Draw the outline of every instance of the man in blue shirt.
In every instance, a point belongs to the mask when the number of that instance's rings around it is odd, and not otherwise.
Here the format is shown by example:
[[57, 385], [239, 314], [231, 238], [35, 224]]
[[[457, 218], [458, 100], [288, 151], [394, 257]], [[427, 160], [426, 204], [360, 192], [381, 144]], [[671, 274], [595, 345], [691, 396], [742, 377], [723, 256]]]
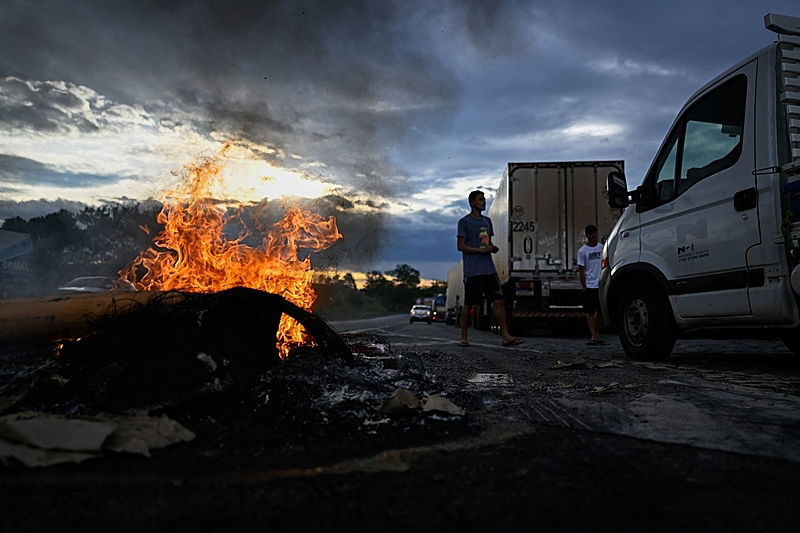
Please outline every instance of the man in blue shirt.
[[460, 346], [469, 346], [468, 333], [471, 312], [474, 307], [481, 304], [484, 298], [495, 302], [495, 314], [502, 338], [502, 346], [514, 346], [524, 342], [510, 335], [507, 326], [504, 298], [491, 254], [500, 251], [492, 242], [493, 230], [491, 220], [482, 214], [486, 207], [486, 200], [483, 192], [477, 190], [470, 193], [468, 199], [471, 212], [458, 221], [457, 242], [457, 249], [462, 252], [465, 289], [464, 305], [460, 319], [461, 331]]

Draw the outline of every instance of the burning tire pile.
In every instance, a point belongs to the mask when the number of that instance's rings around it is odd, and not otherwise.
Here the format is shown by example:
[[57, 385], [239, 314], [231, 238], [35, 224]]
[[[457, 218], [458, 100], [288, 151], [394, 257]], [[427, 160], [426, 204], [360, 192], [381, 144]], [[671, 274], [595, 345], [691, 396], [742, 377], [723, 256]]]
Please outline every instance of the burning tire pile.
[[[78, 418], [140, 414], [173, 418], [198, 436], [197, 442], [183, 445], [180, 462], [221, 454], [233, 458], [244, 450], [258, 449], [267, 463], [287, 452], [285, 467], [298, 459], [293, 451], [298, 446], [310, 450], [302, 462], [320, 460], [311, 450], [317, 446], [324, 457], [344, 459], [369, 442], [354, 444], [357, 437], [407, 431], [410, 425], [424, 428], [461, 419], [461, 412], [434, 406], [424, 414], [422, 404], [393, 404], [389, 400], [398, 389], [422, 400], [442, 392], [419, 358], [392, 354], [386, 341], [378, 337], [360, 336], [340, 337], [318, 316], [298, 309], [276, 296], [243, 288], [212, 295], [190, 295], [178, 304], [155, 301], [118, 316], [106, 316], [94, 322], [95, 332], [77, 341], [65, 342], [57, 357], [47, 348], [5, 346], [2, 354], [5, 361], [0, 392], [0, 415], [23, 412]], [[289, 310], [319, 342], [297, 348], [290, 359], [280, 361], [268, 331], [271, 326], [274, 338], [281, 312]], [[12, 456], [5, 456], [8, 467], [20, 463]], [[330, 439], [323, 445], [318, 439]]]
[[[58, 341], [56, 357], [49, 346], [40, 349], [5, 347], [0, 397], [0, 434], [6, 441], [0, 455], [9, 467], [86, 460], [82, 432], [93, 431], [91, 457], [107, 455], [108, 449], [129, 451], [118, 443], [124, 437], [130, 448], [152, 456], [156, 473], [160, 467], [200, 473], [217, 469], [221, 463], [297, 466], [350, 458], [358, 454], [425, 438], [428, 428], [462, 419], [464, 411], [444, 397], [419, 360], [389, 353], [388, 342], [361, 337], [345, 340], [309, 308], [315, 299], [309, 252], [323, 250], [342, 238], [334, 218], [292, 207], [256, 243], [253, 227], [231, 238], [228, 223], [237, 228], [242, 221], [225, 197], [223, 175], [233, 146], [228, 143], [219, 155], [184, 167], [180, 186], [164, 193], [163, 207], [156, 220], [165, 229], [120, 273], [138, 292], [46, 298], [35, 301], [4, 301], [0, 311], [0, 341]], [[164, 417], [178, 425], [168, 432], [162, 419], [136, 420], [153, 430], [133, 433], [123, 416]], [[131, 458], [98, 459], [139, 466]], [[65, 456], [59, 446], [73, 447], [78, 456]], [[62, 443], [47, 429], [59, 426]], [[168, 447], [150, 455], [151, 443]], [[40, 461], [24, 446], [40, 448]], [[42, 427], [48, 438], [40, 440]]]

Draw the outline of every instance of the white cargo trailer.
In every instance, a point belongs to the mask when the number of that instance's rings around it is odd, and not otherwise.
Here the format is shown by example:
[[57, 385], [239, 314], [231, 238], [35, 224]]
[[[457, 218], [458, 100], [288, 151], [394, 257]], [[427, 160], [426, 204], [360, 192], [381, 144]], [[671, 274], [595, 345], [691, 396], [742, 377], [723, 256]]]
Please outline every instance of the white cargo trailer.
[[[541, 320], [582, 317], [582, 292], [577, 265], [577, 251], [585, 242], [584, 229], [589, 223], [597, 226], [601, 241], [609, 234], [620, 213], [619, 209], [609, 208], [605, 177], [612, 171], [624, 172], [624, 161], [574, 161], [570, 162], [536, 162], [508, 163], [487, 214], [492, 220], [495, 234], [492, 241], [501, 249], [493, 258], [506, 298], [511, 326], [525, 326]], [[490, 327], [493, 316], [487, 304], [478, 310], [477, 327]], [[448, 295], [458, 294], [449, 287], [462, 282], [457, 264], [448, 280]], [[463, 285], [459, 296], [463, 302]], [[454, 305], [448, 296], [448, 306]]]
[[458, 326], [458, 319], [460, 311], [463, 305], [464, 297], [463, 270], [463, 264], [459, 260], [451, 269], [448, 273], [446, 295], [446, 311], [449, 324], [456, 323]]

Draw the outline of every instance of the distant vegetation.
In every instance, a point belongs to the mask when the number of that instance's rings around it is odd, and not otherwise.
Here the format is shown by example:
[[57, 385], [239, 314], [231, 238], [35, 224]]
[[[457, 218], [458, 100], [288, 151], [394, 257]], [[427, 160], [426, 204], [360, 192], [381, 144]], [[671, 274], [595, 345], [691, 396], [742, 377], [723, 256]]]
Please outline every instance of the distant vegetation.
[[[15, 291], [16, 295], [33, 296], [53, 293], [57, 287], [76, 277], [94, 275], [113, 276], [152, 244], [152, 237], [163, 229], [155, 220], [161, 206], [158, 202], [112, 204], [99, 207], [88, 207], [76, 214], [65, 210], [27, 220], [17, 217], [5, 220], [0, 229], [31, 235], [33, 246], [30, 261], [32, 272], [29, 280]], [[373, 271], [366, 273], [367, 281], [360, 290], [351, 273], [317, 276], [313, 282], [319, 296], [313, 308], [329, 317], [342, 318], [370, 316], [390, 312], [406, 312], [417, 299], [445, 292], [445, 282], [438, 282], [429, 287], [420, 288], [420, 273], [410, 265], [403, 264], [388, 272]]]
[[33, 242], [33, 248], [30, 260], [32, 275], [23, 290], [17, 291], [29, 295], [51, 294], [58, 286], [78, 276], [99, 275], [113, 276], [150, 245], [151, 237], [141, 228], [148, 228], [153, 236], [162, 229], [156, 222], [156, 216], [161, 206], [155, 203], [127, 205], [117, 204], [85, 208], [77, 214], [64, 210], [27, 220], [17, 217], [5, 220], [1, 229], [30, 235]]
[[314, 309], [328, 317], [342, 319], [350, 317], [355, 318], [391, 312], [407, 312], [418, 298], [431, 297], [446, 291], [446, 282], [438, 281], [427, 287], [420, 287], [420, 273], [409, 265], [403, 264], [390, 271], [371, 271], [366, 273], [367, 281], [362, 289], [357, 289], [352, 275], [348, 273], [341, 277], [337, 275], [319, 278], [315, 284], [319, 297]]

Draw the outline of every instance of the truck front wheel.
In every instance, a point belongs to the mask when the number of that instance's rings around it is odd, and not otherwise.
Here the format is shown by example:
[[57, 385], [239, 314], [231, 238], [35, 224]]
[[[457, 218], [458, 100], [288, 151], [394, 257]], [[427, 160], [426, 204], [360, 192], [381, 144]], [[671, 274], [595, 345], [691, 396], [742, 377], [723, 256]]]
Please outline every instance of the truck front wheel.
[[649, 360], [663, 359], [669, 356], [674, 346], [676, 337], [675, 324], [665, 295], [657, 288], [641, 280], [637, 280], [625, 286], [620, 294], [618, 311], [619, 335], [621, 343], [627, 355], [632, 359]]

